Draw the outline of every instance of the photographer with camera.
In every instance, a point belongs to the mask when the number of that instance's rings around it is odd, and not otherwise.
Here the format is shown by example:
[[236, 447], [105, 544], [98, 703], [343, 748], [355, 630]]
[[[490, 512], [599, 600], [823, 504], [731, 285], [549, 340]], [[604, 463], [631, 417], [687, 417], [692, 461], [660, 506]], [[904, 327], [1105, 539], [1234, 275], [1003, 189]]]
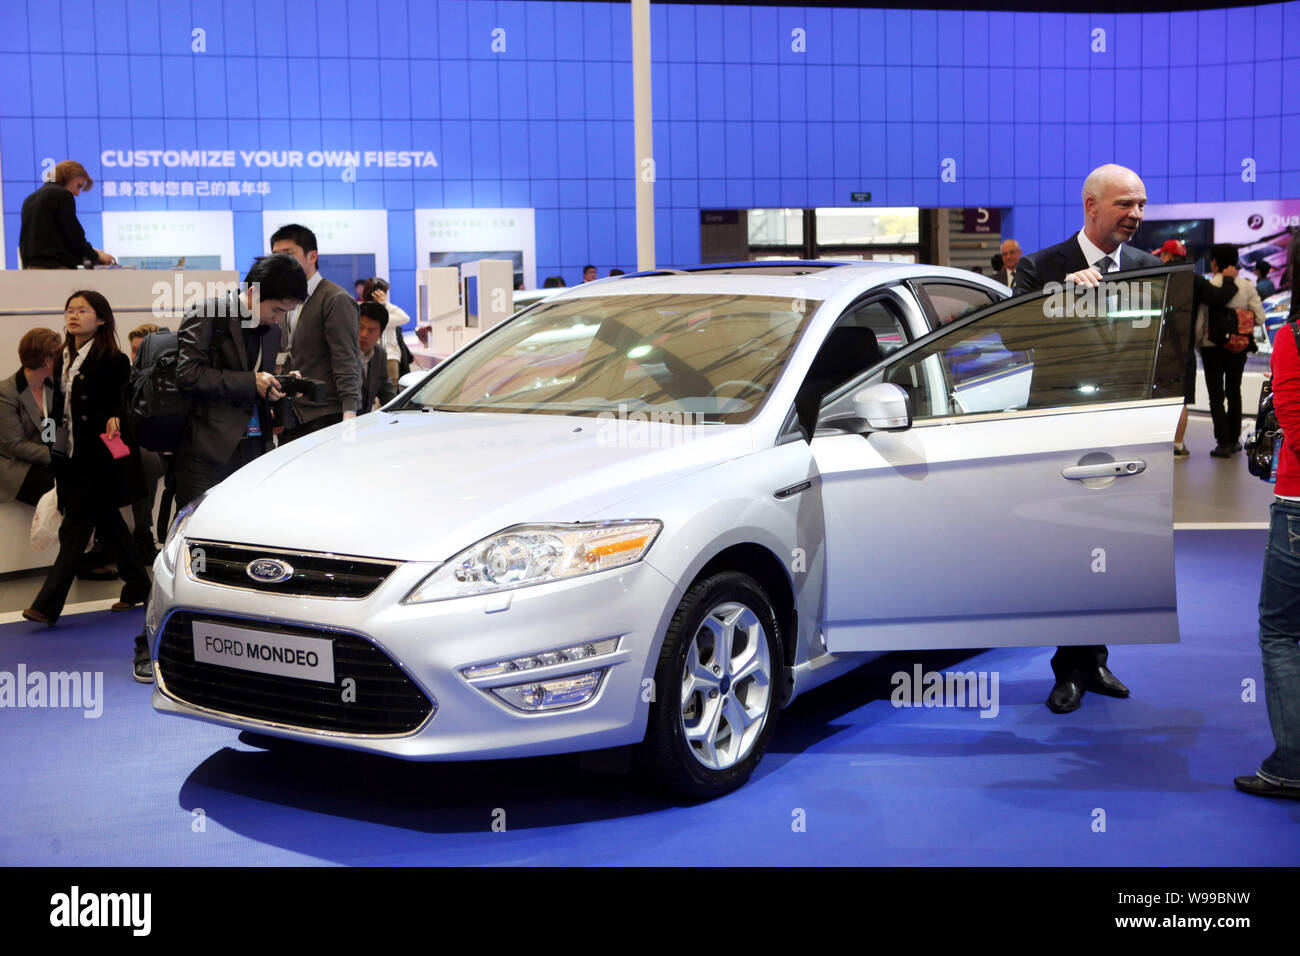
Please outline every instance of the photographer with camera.
[[292, 255], [280, 254], [259, 258], [246, 275], [245, 290], [222, 299], [210, 299], [188, 312], [180, 326], [176, 377], [178, 389], [192, 399], [192, 410], [175, 456], [175, 503], [178, 510], [272, 447], [274, 428], [283, 423], [277, 413], [286, 395], [273, 373], [280, 344], [280, 322], [307, 297], [307, 277]]

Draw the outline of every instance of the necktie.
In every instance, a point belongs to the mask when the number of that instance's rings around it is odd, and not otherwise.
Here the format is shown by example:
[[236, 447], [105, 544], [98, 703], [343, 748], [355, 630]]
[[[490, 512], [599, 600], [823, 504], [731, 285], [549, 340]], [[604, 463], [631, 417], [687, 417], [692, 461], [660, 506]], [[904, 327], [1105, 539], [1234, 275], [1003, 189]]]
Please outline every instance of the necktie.
[[1095, 265], [1095, 267], [1103, 276], [1107, 274], [1115, 264], [1109, 256], [1103, 256]]

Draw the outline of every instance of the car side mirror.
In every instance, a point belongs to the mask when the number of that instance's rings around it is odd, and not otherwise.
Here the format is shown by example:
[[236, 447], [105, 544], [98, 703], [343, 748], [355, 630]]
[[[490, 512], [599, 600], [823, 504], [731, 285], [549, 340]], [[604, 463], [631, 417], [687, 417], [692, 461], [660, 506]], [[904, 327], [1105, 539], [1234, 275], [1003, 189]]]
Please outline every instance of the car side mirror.
[[911, 428], [912, 420], [909, 395], [896, 384], [882, 382], [863, 388], [854, 394], [852, 403], [856, 417], [866, 422], [872, 431], [903, 431]]
[[419, 383], [426, 375], [428, 370], [422, 369], [420, 370], [413, 370], [400, 377], [398, 381], [399, 390], [405, 390]]

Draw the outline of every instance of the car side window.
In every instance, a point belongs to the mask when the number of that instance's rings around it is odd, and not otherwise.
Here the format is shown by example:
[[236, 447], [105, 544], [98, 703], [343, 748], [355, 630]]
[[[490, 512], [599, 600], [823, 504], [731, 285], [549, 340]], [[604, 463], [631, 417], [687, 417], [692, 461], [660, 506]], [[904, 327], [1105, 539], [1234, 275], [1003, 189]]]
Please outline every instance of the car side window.
[[807, 374], [795, 401], [801, 421], [809, 424], [815, 420], [822, 399], [841, 385], [855, 378], [908, 343], [906, 327], [901, 310], [888, 298], [878, 298], [852, 306], [842, 315], [824, 341]]
[[934, 281], [915, 282], [916, 291], [933, 329], [942, 326], [1000, 300], [990, 291], [967, 285]]
[[1152, 397], [1153, 358], [1160, 334], [1166, 276], [1109, 284], [1101, 291], [1077, 295], [1067, 292], [1018, 300], [986, 317], [939, 336], [882, 371], [880, 380], [901, 386], [911, 398], [913, 420], [1017, 410], [1141, 400]]

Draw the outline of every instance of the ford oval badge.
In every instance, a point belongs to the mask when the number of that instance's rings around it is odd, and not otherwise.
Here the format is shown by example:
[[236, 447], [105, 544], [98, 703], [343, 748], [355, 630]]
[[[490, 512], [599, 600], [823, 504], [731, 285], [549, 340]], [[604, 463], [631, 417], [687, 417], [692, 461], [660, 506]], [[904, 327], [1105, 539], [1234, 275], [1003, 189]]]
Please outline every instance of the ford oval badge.
[[276, 584], [290, 579], [294, 573], [294, 569], [286, 562], [271, 558], [259, 558], [247, 564], [246, 573], [253, 581], [266, 584]]

